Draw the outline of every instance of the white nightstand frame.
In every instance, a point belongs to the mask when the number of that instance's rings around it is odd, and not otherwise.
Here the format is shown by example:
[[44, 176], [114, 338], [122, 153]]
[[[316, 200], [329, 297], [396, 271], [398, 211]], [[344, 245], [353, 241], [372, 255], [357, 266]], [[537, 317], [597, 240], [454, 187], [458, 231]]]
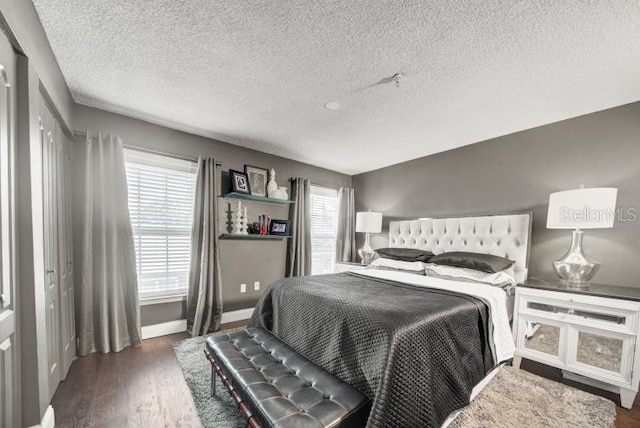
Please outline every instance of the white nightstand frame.
[[[523, 287], [517, 287], [516, 292], [513, 328], [516, 349], [514, 365], [519, 366], [522, 357], [565, 370], [605, 384], [607, 389], [619, 393], [622, 406], [630, 409], [638, 390], [640, 375], [640, 302], [618, 299]], [[615, 372], [576, 361], [579, 331], [622, 340], [622, 352], [619, 372]], [[526, 336], [531, 321], [560, 328], [557, 357], [526, 347]], [[557, 306], [624, 318], [624, 322], [620, 324], [581, 316], [570, 313], [559, 313], [549, 312], [529, 307], [530, 302]]]

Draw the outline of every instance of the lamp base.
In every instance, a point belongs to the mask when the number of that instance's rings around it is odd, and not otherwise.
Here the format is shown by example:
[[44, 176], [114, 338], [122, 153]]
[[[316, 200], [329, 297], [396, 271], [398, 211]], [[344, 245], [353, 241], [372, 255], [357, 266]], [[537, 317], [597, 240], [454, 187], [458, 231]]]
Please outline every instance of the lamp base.
[[370, 243], [370, 237], [369, 233], [366, 233], [364, 246], [357, 251], [361, 259], [361, 264], [365, 265], [369, 265], [372, 261], [375, 255], [375, 251], [371, 248]]
[[583, 254], [582, 245], [583, 232], [579, 230], [573, 231], [571, 248], [563, 257], [558, 260], [553, 262], [553, 267], [556, 273], [560, 278], [562, 283], [569, 287], [580, 288], [584, 288], [588, 287], [588, 283], [595, 275], [598, 271], [600, 267], [599, 263], [588, 258]]

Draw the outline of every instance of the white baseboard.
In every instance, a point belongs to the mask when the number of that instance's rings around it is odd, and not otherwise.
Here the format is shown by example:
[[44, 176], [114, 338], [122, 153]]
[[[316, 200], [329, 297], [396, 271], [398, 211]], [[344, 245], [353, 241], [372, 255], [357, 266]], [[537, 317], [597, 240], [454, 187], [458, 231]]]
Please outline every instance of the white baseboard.
[[46, 410], [44, 415], [43, 416], [41, 421], [40, 424], [32, 426], [31, 428], [54, 428], [55, 426], [55, 416], [53, 406], [49, 405]]
[[141, 330], [143, 340], [160, 336], [168, 335], [187, 331], [187, 323], [186, 318], [182, 320], [178, 320], [161, 323], [142, 327]]
[[[187, 330], [187, 325], [186, 318], [182, 320], [176, 320], [142, 327], [141, 330], [142, 336], [142, 340], [167, 335], [183, 332]], [[230, 323], [243, 320], [248, 320], [253, 313], [253, 308], [244, 309], [222, 313], [221, 324]]]
[[243, 320], [247, 320], [253, 315], [254, 308], [249, 308], [233, 311], [223, 313], [221, 319], [221, 324], [224, 324]]

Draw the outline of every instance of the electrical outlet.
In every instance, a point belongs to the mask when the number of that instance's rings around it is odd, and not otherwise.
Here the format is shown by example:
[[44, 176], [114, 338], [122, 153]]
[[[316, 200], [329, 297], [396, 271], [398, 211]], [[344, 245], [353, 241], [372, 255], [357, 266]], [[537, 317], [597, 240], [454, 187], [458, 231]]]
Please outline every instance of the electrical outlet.
[[254, 291], [256, 291], [260, 290], [260, 283], [259, 281], [255, 281], [254, 284]]
[[246, 289], [247, 287], [245, 283], [241, 283], [243, 284], [240, 284], [240, 292], [242, 293], [246, 293]]

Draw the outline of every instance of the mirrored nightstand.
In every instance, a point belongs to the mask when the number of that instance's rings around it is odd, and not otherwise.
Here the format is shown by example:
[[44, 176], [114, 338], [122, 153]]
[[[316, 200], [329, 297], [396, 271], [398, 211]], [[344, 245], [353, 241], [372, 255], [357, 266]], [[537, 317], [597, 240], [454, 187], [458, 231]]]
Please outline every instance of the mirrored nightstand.
[[640, 327], [640, 289], [597, 284], [592, 284], [586, 289], [571, 289], [556, 281], [531, 280], [519, 285], [516, 290], [513, 330], [517, 350], [514, 365], [519, 365], [520, 359], [525, 358], [559, 368], [568, 373], [578, 375], [575, 380], [620, 393], [622, 407], [631, 408], [637, 392], [640, 379], [639, 337]]

